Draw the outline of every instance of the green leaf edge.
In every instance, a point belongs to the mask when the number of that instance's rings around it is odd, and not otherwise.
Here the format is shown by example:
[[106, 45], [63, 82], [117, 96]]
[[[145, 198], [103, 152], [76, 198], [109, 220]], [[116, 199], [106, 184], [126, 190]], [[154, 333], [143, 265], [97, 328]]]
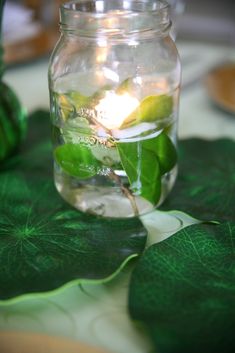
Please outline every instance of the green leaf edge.
[[125, 259], [117, 269], [110, 275], [109, 276], [102, 279], [91, 279], [79, 278], [68, 282], [64, 284], [59, 287], [52, 290], [32, 293], [27, 293], [11, 298], [3, 300], [0, 300], [0, 307], [4, 307], [19, 303], [25, 300], [29, 299], [38, 299], [47, 298], [53, 295], [55, 295], [61, 293], [66, 289], [70, 288], [76, 285], [85, 284], [103, 284], [108, 282], [115, 278], [124, 268], [131, 260], [135, 258], [140, 256], [141, 255], [137, 253], [131, 255]]
[[[165, 213], [170, 214], [172, 213], [174, 217], [174, 212], [178, 212], [176, 213], [181, 214], [188, 216], [197, 221], [201, 223], [202, 224], [220, 224], [225, 222], [222, 220], [214, 219], [216, 220], [209, 220], [198, 218], [191, 214], [184, 211], [175, 209], [167, 210], [163, 210], [158, 208], [158, 211]], [[176, 233], [172, 234], [173, 235]]]

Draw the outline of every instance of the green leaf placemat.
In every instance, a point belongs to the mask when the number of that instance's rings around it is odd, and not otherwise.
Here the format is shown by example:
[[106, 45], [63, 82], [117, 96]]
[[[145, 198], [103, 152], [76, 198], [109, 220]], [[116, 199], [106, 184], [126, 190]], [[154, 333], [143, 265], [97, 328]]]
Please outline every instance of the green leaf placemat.
[[7, 161], [0, 169], [0, 302], [30, 293], [46, 292], [76, 283], [82, 280], [105, 281], [113, 277], [124, 265], [130, 259], [135, 257], [143, 251], [146, 240], [146, 232], [141, 223], [138, 219], [115, 220], [107, 220], [83, 214], [66, 204], [58, 194], [54, 187], [52, 171], [52, 154], [49, 139], [49, 113], [39, 112], [29, 118], [29, 135], [23, 146], [20, 154]]
[[196, 139], [190, 139], [179, 142], [179, 175], [175, 186], [170, 196], [163, 205], [161, 209], [166, 210], [176, 209], [191, 214], [193, 217], [209, 221], [214, 220], [224, 221], [235, 220], [235, 142], [227, 139], [222, 139], [211, 141]]
[[138, 263], [132, 275], [130, 286], [129, 307], [132, 318], [144, 322], [154, 342], [156, 351], [162, 353], [224, 353], [235, 352], [234, 328], [235, 320], [235, 223], [226, 223], [219, 225], [207, 225], [203, 224], [190, 226], [180, 231], [173, 236], [162, 242], [149, 247]]

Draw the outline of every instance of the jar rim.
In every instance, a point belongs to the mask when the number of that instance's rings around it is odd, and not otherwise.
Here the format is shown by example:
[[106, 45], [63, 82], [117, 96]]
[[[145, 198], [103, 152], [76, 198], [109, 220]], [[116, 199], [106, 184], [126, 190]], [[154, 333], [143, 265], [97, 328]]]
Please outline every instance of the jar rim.
[[101, 35], [109, 35], [116, 36], [131, 35], [142, 32], [148, 32], [152, 31], [162, 34], [168, 33], [171, 23], [169, 16], [169, 11], [170, 5], [164, 0], [79, 0], [71, 0], [61, 5], [60, 10], [60, 24], [62, 32], [73, 33], [78, 32], [85, 36]]
[[[61, 11], [65, 11], [69, 13], [81, 13], [85, 16], [94, 16], [103, 17], [110, 16], [110, 13], [115, 13], [115, 15], [120, 16], [128, 14], [136, 15], [144, 13], [152, 14], [161, 12], [170, 9], [170, 4], [165, 0], [155, 0], [151, 1], [141, 0], [122, 0], [111, 1], [105, 0], [71, 0], [59, 6]], [[108, 5], [106, 11], [104, 4]], [[88, 7], [89, 4], [94, 6]]]

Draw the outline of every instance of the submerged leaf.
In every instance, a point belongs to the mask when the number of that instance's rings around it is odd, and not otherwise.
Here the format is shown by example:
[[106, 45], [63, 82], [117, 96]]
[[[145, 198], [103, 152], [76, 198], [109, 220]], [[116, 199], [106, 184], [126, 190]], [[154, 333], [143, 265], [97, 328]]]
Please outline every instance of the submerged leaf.
[[157, 155], [159, 163], [161, 175], [163, 175], [168, 172], [176, 165], [177, 159], [177, 154], [176, 149], [174, 145], [171, 140], [165, 132], [162, 132], [160, 135], [153, 139], [150, 139], [144, 140], [144, 147], [145, 149], [153, 152]]
[[118, 149], [120, 154], [121, 162], [129, 180], [131, 189], [135, 195], [140, 195], [155, 205], [158, 201], [160, 197], [161, 193], [161, 178], [159, 164], [157, 156], [155, 153], [144, 148], [144, 145], [142, 141], [136, 141], [138, 142], [124, 143], [118, 143]]
[[72, 176], [77, 177], [82, 179], [89, 178], [97, 174], [100, 164], [98, 160], [94, 156], [88, 146], [81, 144], [76, 144], [68, 143], [57, 147], [54, 152], [55, 159], [59, 166], [67, 173]]
[[132, 78], [128, 78], [121, 82], [121, 84], [116, 88], [115, 92], [119, 95], [126, 94], [124, 93], [129, 93], [131, 94], [133, 90], [133, 80]]
[[124, 169], [127, 174], [132, 190], [155, 205], [158, 203], [161, 195], [161, 176], [172, 169], [175, 165], [177, 160], [177, 156], [175, 148], [169, 137], [163, 132], [161, 134], [153, 138], [131, 142], [119, 142], [117, 145], [120, 155], [122, 164]]
[[209, 353], [234, 352], [235, 348], [234, 334], [235, 318], [235, 287], [234, 283], [235, 263], [235, 254], [234, 250], [235, 238], [235, 224], [226, 223], [219, 225], [195, 225], [187, 227], [166, 240], [150, 247], [140, 260], [132, 275], [130, 286], [129, 301], [129, 307], [132, 318], [143, 322], [151, 336], [158, 352], [167, 353], [192, 353], [205, 352]]
[[79, 110], [79, 109], [89, 105], [91, 101], [91, 97], [83, 95], [80, 92], [76, 91], [72, 91], [67, 93], [66, 92], [66, 96], [70, 99], [71, 103], [73, 103], [77, 110]]

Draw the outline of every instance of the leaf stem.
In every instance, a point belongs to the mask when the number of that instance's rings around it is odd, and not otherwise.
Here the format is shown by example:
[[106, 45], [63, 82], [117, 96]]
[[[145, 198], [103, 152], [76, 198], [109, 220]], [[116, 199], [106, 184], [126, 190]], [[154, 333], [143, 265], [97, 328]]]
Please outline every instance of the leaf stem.
[[[120, 187], [122, 192], [129, 200], [135, 216], [139, 216], [139, 213], [137, 205], [134, 197], [130, 190], [122, 184], [121, 178], [117, 175], [115, 173], [113, 170], [110, 170], [109, 175], [110, 179], [116, 182]], [[89, 120], [97, 126], [98, 126], [104, 129], [109, 136], [112, 137], [112, 133], [110, 129], [109, 129], [101, 123], [91, 116], [89, 116]]]
[[135, 216], [139, 216], [139, 213], [137, 205], [134, 197], [130, 190], [122, 184], [121, 178], [117, 175], [115, 173], [112, 169], [109, 173], [109, 178], [113, 180], [120, 186], [121, 190], [123, 193], [129, 200]]

